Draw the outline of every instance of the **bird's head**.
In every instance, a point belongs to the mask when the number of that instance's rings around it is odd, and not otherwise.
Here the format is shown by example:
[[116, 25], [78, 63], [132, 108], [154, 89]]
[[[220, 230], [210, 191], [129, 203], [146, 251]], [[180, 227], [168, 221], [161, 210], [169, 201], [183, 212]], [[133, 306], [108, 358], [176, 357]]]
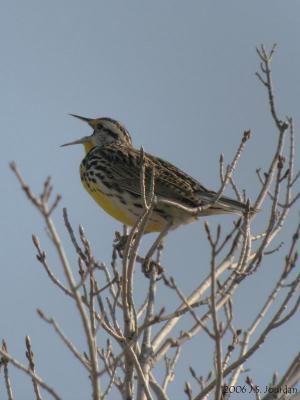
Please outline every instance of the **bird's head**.
[[109, 118], [97, 118], [93, 119], [71, 114], [73, 116], [89, 124], [93, 129], [93, 133], [89, 136], [81, 137], [83, 138], [62, 145], [61, 147], [76, 144], [83, 144], [85, 148], [86, 153], [90, 151], [93, 147], [100, 147], [108, 144], [117, 142], [131, 147], [132, 143], [131, 137], [129, 133], [124, 126], [123, 126], [117, 121], [113, 119]]

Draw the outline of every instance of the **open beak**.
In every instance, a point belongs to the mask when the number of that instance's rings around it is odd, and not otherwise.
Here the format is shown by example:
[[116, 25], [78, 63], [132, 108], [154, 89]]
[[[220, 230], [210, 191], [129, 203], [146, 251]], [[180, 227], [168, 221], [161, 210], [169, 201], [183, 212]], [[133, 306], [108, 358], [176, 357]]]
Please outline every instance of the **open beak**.
[[90, 136], [86, 136], [82, 138], [71, 142], [66, 143], [61, 145], [60, 147], [63, 147], [71, 145], [80, 144], [84, 144], [91, 141], [91, 140]]
[[97, 124], [97, 119], [88, 118], [84, 117], [74, 114], [68, 114], [83, 121], [87, 123], [94, 129], [96, 124]]
[[[90, 136], [86, 136], [82, 138], [71, 142], [66, 143], [60, 146], [61, 147], [78, 144], [85, 144], [92, 141]], [[83, 121], [87, 123], [94, 129], [96, 124], [96, 119], [93, 119], [84, 117], [74, 114], [70, 114], [70, 115]]]

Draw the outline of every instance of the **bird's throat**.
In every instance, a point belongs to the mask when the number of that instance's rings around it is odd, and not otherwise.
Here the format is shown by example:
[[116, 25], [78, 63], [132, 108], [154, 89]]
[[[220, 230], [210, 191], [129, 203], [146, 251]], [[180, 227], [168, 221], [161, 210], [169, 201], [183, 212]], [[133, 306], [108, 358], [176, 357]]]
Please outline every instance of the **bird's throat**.
[[95, 145], [91, 142], [93, 141], [91, 141], [83, 143], [85, 150], [86, 155], [91, 149], [95, 147]]

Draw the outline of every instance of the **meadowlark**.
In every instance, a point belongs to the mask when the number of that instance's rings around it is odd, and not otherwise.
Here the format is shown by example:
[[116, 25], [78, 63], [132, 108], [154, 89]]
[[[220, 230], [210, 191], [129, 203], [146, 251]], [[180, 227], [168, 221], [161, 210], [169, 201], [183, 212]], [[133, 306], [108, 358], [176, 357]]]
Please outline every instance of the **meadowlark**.
[[[93, 128], [93, 133], [89, 136], [67, 143], [61, 146], [77, 144], [83, 144], [86, 154], [80, 165], [80, 176], [84, 187], [97, 203], [110, 215], [124, 224], [130, 226], [134, 224], [143, 211], [143, 205], [141, 193], [140, 174], [140, 151], [133, 147], [131, 137], [127, 129], [116, 120], [109, 118], [101, 118], [91, 119], [72, 114], [71, 115], [87, 123]], [[200, 216], [220, 214], [242, 214], [246, 212], [247, 206], [239, 201], [223, 196], [214, 204], [196, 215], [187, 211], [187, 209], [205, 206], [216, 198], [216, 192], [210, 190], [172, 164], [145, 152], [144, 156], [145, 174], [145, 186], [150, 185], [151, 171], [155, 170], [155, 178], [154, 193], [157, 200], [144, 232], [162, 232], [168, 224], [172, 230], [183, 224], [187, 224], [194, 221]]]

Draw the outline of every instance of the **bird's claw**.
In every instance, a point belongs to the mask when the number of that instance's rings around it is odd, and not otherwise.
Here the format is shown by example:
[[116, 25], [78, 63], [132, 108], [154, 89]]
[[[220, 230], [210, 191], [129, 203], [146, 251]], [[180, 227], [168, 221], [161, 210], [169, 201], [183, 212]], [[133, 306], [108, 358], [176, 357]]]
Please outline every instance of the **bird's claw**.
[[151, 276], [151, 274], [154, 268], [156, 269], [156, 280], [160, 280], [162, 276], [163, 271], [164, 271], [161, 265], [158, 263], [146, 257], [143, 262], [142, 265], [142, 272], [144, 273], [145, 277], [150, 278]]

